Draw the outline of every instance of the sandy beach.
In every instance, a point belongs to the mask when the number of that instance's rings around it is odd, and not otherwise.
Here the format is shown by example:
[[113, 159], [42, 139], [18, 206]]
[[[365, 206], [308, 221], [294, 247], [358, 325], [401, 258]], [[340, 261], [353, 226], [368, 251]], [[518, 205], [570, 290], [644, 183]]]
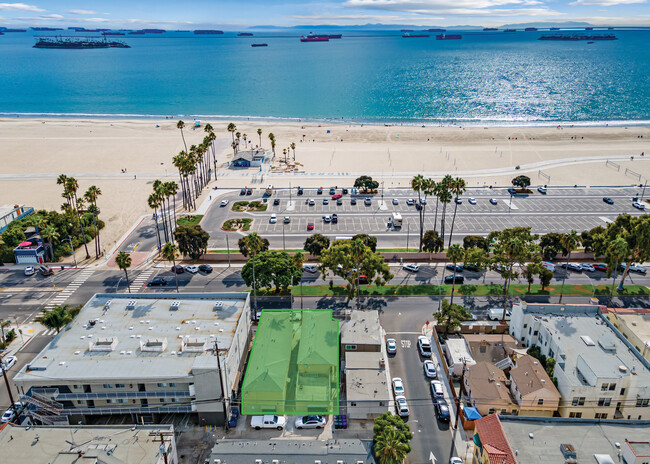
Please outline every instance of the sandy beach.
[[[407, 186], [411, 177], [417, 173], [438, 177], [446, 173], [464, 177], [469, 186], [506, 185], [518, 174], [527, 174], [535, 185], [636, 185], [650, 175], [650, 127], [472, 127], [362, 126], [240, 121], [234, 120], [239, 132], [247, 134], [252, 146], [260, 145], [256, 128], [262, 128], [262, 147], [270, 149], [268, 133], [273, 132], [277, 138], [276, 155], [272, 171], [258, 181], [280, 187], [292, 186], [350, 185], [358, 175], [369, 174], [383, 182], [386, 188]], [[154, 179], [177, 179], [177, 172], [172, 163], [172, 157], [185, 147], [175, 120], [112, 120], [24, 119], [0, 119], [0, 177], [3, 187], [0, 191], [0, 204], [23, 204], [45, 209], [58, 208], [63, 201], [55, 178], [62, 173], [77, 177], [82, 191], [95, 184], [104, 192], [98, 203], [107, 224], [102, 242], [108, 250], [140, 216], [151, 212], [146, 203]], [[250, 184], [260, 168], [231, 171], [227, 166], [233, 155], [225, 121], [211, 122], [218, 137], [217, 146], [221, 147], [218, 187], [239, 187]], [[194, 130], [190, 127], [184, 130], [187, 145], [200, 143], [205, 134], [202, 128]], [[295, 141], [295, 167], [288, 171], [281, 151]], [[292, 165], [293, 152], [287, 157]]]

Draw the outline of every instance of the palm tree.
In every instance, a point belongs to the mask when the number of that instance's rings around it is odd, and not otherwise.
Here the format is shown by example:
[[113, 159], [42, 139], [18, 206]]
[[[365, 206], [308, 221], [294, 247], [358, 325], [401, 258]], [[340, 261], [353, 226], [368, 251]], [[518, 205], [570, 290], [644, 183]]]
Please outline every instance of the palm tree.
[[171, 229], [172, 239], [173, 237], [173, 232], [176, 227], [177, 223], [176, 216], [176, 196], [178, 192], [178, 186], [175, 182], [171, 181], [164, 184], [165, 190], [173, 199], [173, 228]]
[[380, 464], [402, 464], [407, 454], [409, 449], [408, 445], [400, 440], [396, 429], [392, 427], [385, 427], [382, 431], [376, 438], [374, 445], [375, 454], [378, 459]]
[[259, 145], [261, 149], [262, 144], [261, 140], [262, 130], [263, 129], [259, 128], [257, 129], [257, 133], [259, 137], [260, 144]]
[[71, 205], [71, 200], [68, 189], [67, 188], [67, 176], [64, 174], [60, 174], [57, 179], [57, 185], [62, 185], [64, 189], [64, 191], [62, 195], [67, 201], [68, 205]]
[[[463, 193], [465, 192], [466, 187], [466, 183], [464, 179], [457, 177], [451, 182], [450, 187], [450, 192], [454, 195], [456, 200]], [[449, 248], [451, 245], [451, 241], [452, 241], [454, 225], [457, 211], [458, 202], [455, 201], [454, 213], [451, 226], [450, 231], [448, 246]]]
[[246, 147], [247, 149], [247, 134], [245, 133], [243, 133], [242, 137], [244, 141]]
[[287, 163], [287, 149], [285, 149], [287, 148], [283, 149], [283, 152], [285, 164]]
[[417, 174], [411, 181], [411, 186], [412, 190], [416, 192], [418, 196], [419, 217], [420, 221], [419, 242], [419, 252], [423, 251], [422, 250], [422, 243], [424, 231], [424, 223], [423, 210], [425, 206], [422, 203], [422, 197], [424, 189], [424, 185], [425, 179], [423, 175]]
[[455, 287], [456, 267], [458, 263], [464, 261], [465, 257], [465, 250], [462, 246], [458, 244], [454, 244], [448, 248], [447, 255], [447, 260], [452, 263], [454, 267], [453, 272], [452, 289], [451, 293], [450, 304], [453, 304], [453, 302]]
[[187, 146], [184, 137], [183, 128], [185, 127], [185, 123], [181, 120], [180, 119], [177, 123], [177, 128], [180, 130], [185, 149], [187, 152]]
[[159, 202], [157, 195], [155, 193], [151, 193], [148, 198], [148, 206], [154, 210], [155, 225], [156, 229], [157, 237], [157, 242], [160, 250], [161, 245], [161, 241], [158, 220], [159, 216], [158, 212]]
[[78, 183], [76, 179], [72, 177], [68, 177], [65, 184], [67, 189], [70, 193], [71, 197], [74, 201], [74, 208], [76, 211], [80, 226], [82, 236], [86, 253], [86, 259], [90, 259], [90, 255], [88, 250], [87, 243], [83, 226], [83, 223], [79, 209], [79, 201], [77, 197], [77, 192], [79, 187]]
[[40, 230], [40, 235], [45, 239], [48, 244], [48, 248], [50, 255], [50, 261], [54, 261], [53, 242], [60, 238], [58, 230], [54, 224], [49, 224]]
[[236, 125], [233, 123], [229, 123], [227, 127], [227, 131], [231, 133], [232, 137], [232, 141], [234, 144], [234, 134], [236, 130]]
[[255, 231], [245, 237], [245, 242], [246, 254], [251, 256], [252, 260], [253, 281], [254, 307], [255, 315], [257, 312], [256, 289], [256, 281], [255, 266], [256, 256], [262, 249], [264, 245], [264, 240]]
[[440, 199], [440, 195], [443, 188], [442, 182], [438, 183], [434, 181], [432, 185], [432, 193], [436, 198], [436, 206], [434, 220], [434, 231], [437, 231], [437, 222], [438, 210]]
[[445, 227], [446, 213], [447, 205], [451, 202], [452, 198], [452, 194], [450, 190], [450, 184], [453, 179], [450, 175], [446, 175], [439, 184], [440, 189], [439, 194], [440, 203], [442, 203], [443, 208], [441, 218], [441, 232], [440, 237], [444, 240]]
[[[173, 262], [173, 266], [176, 267], [175, 260], [176, 254], [178, 251], [178, 247], [171, 242], [167, 242], [163, 247], [161, 253], [163, 259]], [[177, 294], [179, 291], [178, 282], [176, 270], [174, 268], [174, 273]]]
[[564, 271], [559, 302], [560, 303], [562, 302], [563, 294], [563, 289], [568, 271], [568, 264], [570, 259], [571, 253], [578, 245], [581, 241], [581, 237], [574, 229], [568, 234], [563, 235], [561, 241], [562, 246], [567, 255], [566, 263]]
[[[99, 210], [96, 203], [98, 198], [102, 193], [101, 189], [92, 184], [88, 189], [84, 195], [84, 197], [94, 208], [93, 214], [96, 224], [98, 219]], [[96, 235], [95, 240], [96, 258], [98, 258], [101, 250], [100, 242], [99, 227], [97, 226], [95, 231]]]
[[132, 261], [129, 253], [123, 252], [125, 251], [121, 251], [116, 255], [115, 261], [119, 268], [125, 272], [125, 276], [129, 294], [130, 292], [130, 284], [128, 278], [128, 274], [127, 270], [131, 265]]
[[60, 306], [58, 305], [50, 310], [43, 309], [42, 314], [34, 319], [36, 322], [40, 323], [49, 329], [55, 329], [58, 334], [63, 327], [73, 320], [77, 312], [68, 307], [68, 305]]
[[183, 207], [188, 209], [188, 196], [184, 180], [182, 166], [183, 168], [184, 160], [186, 155], [186, 151], [182, 151], [177, 155], [173, 157], [172, 164], [179, 170], [179, 176], [183, 197]]
[[271, 142], [271, 145], [274, 156], [275, 154], [276, 139], [273, 133], [269, 133], [268, 136]]
[[293, 157], [295, 163], [295, 152], [296, 144], [297, 143], [293, 142], [290, 144], [290, 148], [291, 148], [293, 152]]

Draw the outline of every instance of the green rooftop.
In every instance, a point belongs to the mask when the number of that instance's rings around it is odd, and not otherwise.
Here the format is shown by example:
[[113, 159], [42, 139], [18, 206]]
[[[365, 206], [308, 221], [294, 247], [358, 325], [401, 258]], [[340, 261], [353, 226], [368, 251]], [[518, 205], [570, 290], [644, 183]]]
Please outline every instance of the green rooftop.
[[338, 414], [339, 368], [339, 322], [332, 317], [332, 310], [264, 310], [259, 322], [250, 359], [246, 370], [242, 392], [242, 414]]

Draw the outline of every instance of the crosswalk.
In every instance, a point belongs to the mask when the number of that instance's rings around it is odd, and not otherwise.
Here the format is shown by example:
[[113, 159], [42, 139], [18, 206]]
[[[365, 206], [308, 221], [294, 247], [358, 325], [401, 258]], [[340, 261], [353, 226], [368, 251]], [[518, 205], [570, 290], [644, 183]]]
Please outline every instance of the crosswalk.
[[48, 302], [45, 306], [45, 309], [48, 310], [52, 309], [56, 306], [63, 305], [68, 298], [93, 274], [94, 270], [84, 270], [79, 273], [71, 283], [63, 290], [50, 300]]
[[152, 275], [153, 275], [156, 270], [152, 268], [142, 272], [132, 281], [131, 286], [131, 292], [139, 292], [145, 288], [147, 283]]

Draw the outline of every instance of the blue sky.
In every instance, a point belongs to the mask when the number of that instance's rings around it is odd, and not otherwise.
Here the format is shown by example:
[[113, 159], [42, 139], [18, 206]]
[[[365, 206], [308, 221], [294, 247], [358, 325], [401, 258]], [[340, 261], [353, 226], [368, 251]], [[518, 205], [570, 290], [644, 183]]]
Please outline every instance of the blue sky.
[[48, 25], [98, 27], [120, 27], [135, 28], [148, 26], [170, 29], [188, 29], [216, 26], [226, 29], [257, 25], [288, 26], [306, 24], [327, 24], [350, 25], [373, 23], [425, 25], [472, 25], [495, 26], [508, 23], [582, 21], [596, 24], [650, 26], [650, 0], [325, 0], [321, 1], [299, 0], [234, 0], [228, 1], [214, 0], [25, 0], [25, 3], [0, 3], [0, 25]]

